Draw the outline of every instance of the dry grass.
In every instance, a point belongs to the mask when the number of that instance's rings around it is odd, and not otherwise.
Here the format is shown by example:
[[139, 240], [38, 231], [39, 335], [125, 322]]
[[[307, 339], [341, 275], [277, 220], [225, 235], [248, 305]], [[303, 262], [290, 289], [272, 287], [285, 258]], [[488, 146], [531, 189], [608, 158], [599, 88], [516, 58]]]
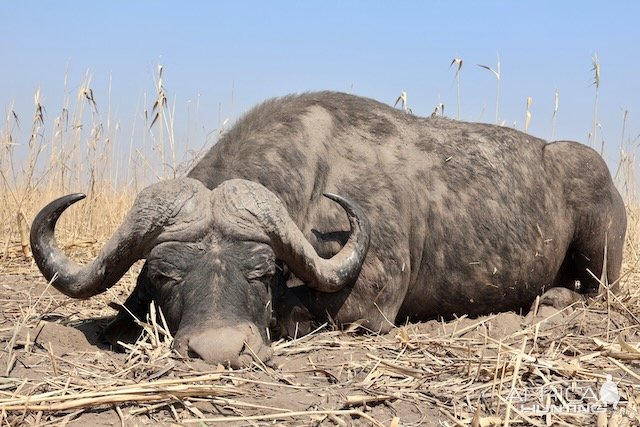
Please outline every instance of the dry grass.
[[[635, 141], [621, 141], [622, 159], [615, 177], [628, 203], [629, 224], [620, 294], [606, 292], [586, 305], [575, 305], [559, 312], [540, 312], [538, 317], [526, 319], [511, 313], [440, 323], [436, 321], [400, 327], [383, 336], [322, 329], [294, 341], [275, 342], [273, 365], [256, 364], [248, 370], [233, 370], [181, 358], [171, 351], [171, 337], [162, 322], [147, 320], [142, 337], [123, 354], [110, 352], [90, 340], [113, 312], [108, 306], [113, 301], [121, 303], [133, 287], [138, 264], [109, 292], [86, 301], [68, 300], [45, 284], [28, 254], [28, 224], [44, 202], [79, 188], [87, 188], [89, 198], [64, 214], [58, 233], [62, 245], [77, 259], [91, 259], [122, 219], [138, 190], [149, 181], [174, 175], [177, 170], [172, 121], [160, 67], [155, 104], [143, 126], [149, 130], [149, 147], [135, 148], [132, 142], [119, 145], [113, 125], [100, 113], [87, 77], [74, 104], [66, 100], [62, 114], [54, 120], [54, 131], [44, 134], [44, 109], [36, 93], [31, 129], [21, 156], [15, 146], [15, 135], [23, 124], [9, 107], [4, 128], [0, 133], [0, 219], [0, 288], [4, 289], [0, 301], [0, 419], [4, 425], [208, 425], [448, 425], [452, 426], [531, 425], [640, 425], [640, 375], [640, 212], [635, 197]], [[513, 398], [515, 392], [545, 386], [565, 390], [576, 384], [600, 386], [609, 373], [618, 381], [622, 410], [609, 414], [559, 413], [535, 414], [525, 410]], [[560, 393], [544, 395], [544, 402], [531, 395], [526, 404], [559, 405], [581, 396]], [[118, 160], [117, 151], [129, 152], [128, 159]], [[158, 177], [151, 170], [163, 171]]]
[[[580, 305], [529, 320], [511, 313], [440, 323], [436, 321], [400, 327], [385, 336], [355, 334], [324, 329], [297, 340], [274, 343], [276, 366], [255, 365], [250, 369], [234, 371], [178, 357], [169, 350], [171, 339], [160, 324], [148, 323], [140, 340], [123, 355], [93, 348], [47, 341], [67, 333], [43, 335], [53, 321], [77, 327], [87, 319], [107, 316], [106, 301], [121, 298], [126, 291], [80, 303], [67, 301], [56, 292], [24, 290], [24, 298], [3, 299], [4, 321], [0, 328], [5, 347], [0, 367], [9, 374], [0, 379], [0, 417], [10, 425], [58, 425], [93, 414], [122, 418], [124, 425], [164, 423], [220, 423], [265, 425], [277, 421], [289, 425], [345, 425], [353, 423], [365, 425], [435, 425], [437, 418], [449, 425], [595, 425], [597, 414], [530, 414], [512, 401], [513, 392], [543, 386], [569, 387], [573, 383], [600, 386], [609, 372], [617, 380], [625, 411], [608, 417], [620, 425], [639, 424], [640, 372], [639, 326], [640, 302], [638, 291], [600, 297], [586, 306]], [[25, 264], [10, 269], [21, 286], [38, 273]], [[625, 266], [624, 288], [640, 281], [639, 271]], [[557, 395], [555, 404], [577, 396]], [[549, 403], [532, 398], [527, 405]], [[130, 274], [125, 280], [125, 289], [134, 281]], [[9, 283], [13, 293], [19, 291]]]

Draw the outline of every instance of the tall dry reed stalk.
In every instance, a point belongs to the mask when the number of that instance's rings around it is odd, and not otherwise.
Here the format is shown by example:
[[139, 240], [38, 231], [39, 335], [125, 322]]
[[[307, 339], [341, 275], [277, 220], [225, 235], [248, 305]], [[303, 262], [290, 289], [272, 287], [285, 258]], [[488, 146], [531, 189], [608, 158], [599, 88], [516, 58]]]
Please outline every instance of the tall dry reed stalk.
[[533, 100], [532, 97], [527, 97], [524, 124], [524, 132], [527, 133], [531, 122], [532, 117], [531, 108]]
[[[180, 172], [175, 144], [175, 103], [169, 108], [163, 77], [163, 67], [158, 65], [155, 100], [151, 110], [155, 116], [143, 126], [138, 125], [138, 109], [131, 123], [130, 142], [120, 141], [120, 122], [111, 109], [111, 78], [109, 82], [107, 93], [100, 96], [93, 90], [91, 73], [86, 73], [74, 94], [69, 92], [68, 76], [64, 76], [62, 109], [50, 117], [42, 101], [41, 90], [35, 91], [33, 113], [28, 131], [12, 105], [7, 106], [0, 134], [0, 265], [11, 258], [9, 254], [19, 248], [28, 257], [28, 227], [36, 213], [47, 202], [70, 192], [84, 192], [89, 197], [66, 212], [60, 219], [58, 237], [62, 243], [76, 241], [103, 240], [113, 233], [141, 188], [160, 179], [174, 177]], [[145, 104], [147, 99], [145, 94], [142, 99]]]
[[460, 120], [460, 101], [461, 103], [460, 94], [460, 75], [461, 69], [463, 65], [463, 60], [460, 58], [454, 58], [450, 64], [449, 68], [455, 66], [456, 91], [457, 105], [457, 119]]
[[494, 76], [496, 80], [496, 90], [495, 113], [495, 124], [499, 124], [499, 117], [500, 95], [501, 71], [500, 59], [498, 54], [496, 68], [495, 70], [489, 66], [480, 64], [476, 64], [479, 66], [491, 72]]
[[591, 136], [591, 143], [594, 148], [597, 146], [598, 141], [597, 137], [598, 121], [598, 108], [599, 92], [601, 77], [600, 62], [597, 54], [594, 54], [592, 58], [592, 72], [594, 73], [594, 77], [592, 85], [595, 87], [595, 93], [593, 113], [592, 127]]
[[552, 117], [552, 125], [551, 140], [554, 141], [555, 139], [556, 130], [557, 126], [557, 122], [559, 106], [559, 91], [560, 90], [556, 89], [554, 95], [554, 105]]
[[[168, 101], [163, 80], [163, 67], [160, 63], [158, 67], [156, 83], [156, 98], [151, 113], [153, 117], [148, 129], [152, 130], [157, 122], [158, 135], [156, 139], [156, 146], [160, 154], [162, 165], [162, 179], [173, 178], [177, 175], [177, 167], [175, 151], [175, 140], [174, 125], [175, 105], [170, 109], [168, 105]], [[166, 131], [168, 139], [170, 159], [167, 159], [167, 152], [164, 137]], [[170, 167], [171, 173], [168, 172]]]
[[410, 110], [408, 106], [408, 101], [407, 92], [403, 90], [395, 101], [394, 106], [395, 108], [399, 103], [404, 113], [409, 113]]

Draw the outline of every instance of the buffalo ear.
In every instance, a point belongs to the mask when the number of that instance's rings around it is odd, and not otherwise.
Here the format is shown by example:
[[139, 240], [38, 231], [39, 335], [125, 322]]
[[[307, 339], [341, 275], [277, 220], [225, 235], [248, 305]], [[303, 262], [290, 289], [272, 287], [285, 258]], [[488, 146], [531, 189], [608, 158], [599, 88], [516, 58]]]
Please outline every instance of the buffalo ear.
[[287, 264], [294, 274], [306, 282], [309, 287], [322, 292], [336, 292], [357, 279], [369, 248], [370, 238], [370, 225], [363, 210], [354, 202], [334, 194], [325, 192], [324, 196], [336, 202], [344, 209], [350, 224], [350, 235], [344, 247], [330, 259], [321, 258], [290, 216], [286, 206], [278, 196], [259, 183], [240, 179], [233, 179], [222, 183], [212, 191], [213, 224], [216, 229], [237, 239], [268, 244], [277, 258]]

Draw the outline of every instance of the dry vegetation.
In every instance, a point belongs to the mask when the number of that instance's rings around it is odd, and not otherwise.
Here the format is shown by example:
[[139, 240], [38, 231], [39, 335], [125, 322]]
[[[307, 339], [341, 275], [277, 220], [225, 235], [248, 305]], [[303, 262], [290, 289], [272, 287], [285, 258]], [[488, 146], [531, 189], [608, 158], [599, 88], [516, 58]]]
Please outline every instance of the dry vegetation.
[[[168, 105], [159, 69], [155, 104], [145, 116], [143, 145], [119, 144], [122, 139], [108, 112], [100, 112], [87, 77], [73, 103], [65, 99], [63, 110], [54, 120], [53, 128], [45, 132], [45, 111], [38, 93], [29, 131], [9, 106], [0, 136], [0, 244], [0, 419], [3, 425], [177, 425], [439, 425], [462, 426], [521, 425], [640, 425], [640, 247], [640, 214], [635, 197], [635, 153], [623, 139], [616, 179], [628, 204], [629, 226], [620, 294], [606, 292], [586, 305], [579, 304], [560, 311], [545, 309], [528, 318], [509, 313], [443, 323], [435, 321], [396, 328], [389, 335], [359, 334], [354, 330], [334, 331], [326, 327], [298, 340], [274, 343], [275, 355], [272, 365], [257, 364], [248, 370], [232, 370], [180, 358], [170, 351], [171, 337], [160, 322], [149, 321], [140, 340], [123, 354], [111, 352], [98, 341], [97, 332], [114, 313], [108, 304], [123, 301], [133, 287], [138, 265], [107, 293], [86, 301], [71, 300], [54, 291], [41, 277], [31, 259], [27, 242], [29, 222], [46, 201], [81, 188], [87, 189], [87, 200], [65, 213], [58, 232], [59, 241], [76, 260], [90, 260], [119, 223], [139, 189], [148, 182], [173, 175], [177, 171], [171, 110]], [[594, 404], [582, 391], [590, 387], [597, 392], [609, 373], [617, 383], [621, 400], [617, 411], [594, 414], [566, 411], [567, 403]], [[513, 397], [541, 387], [558, 391], [528, 396], [524, 404]], [[557, 413], [537, 414], [525, 409], [533, 406], [565, 408]], [[17, 133], [28, 136], [20, 142], [13, 140]]]

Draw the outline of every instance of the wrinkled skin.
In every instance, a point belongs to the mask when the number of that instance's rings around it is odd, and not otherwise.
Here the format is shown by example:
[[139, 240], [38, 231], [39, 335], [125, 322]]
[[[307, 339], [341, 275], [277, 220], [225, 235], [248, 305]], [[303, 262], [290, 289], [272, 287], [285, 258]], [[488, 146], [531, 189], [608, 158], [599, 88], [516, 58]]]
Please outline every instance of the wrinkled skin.
[[[469, 314], [473, 316], [500, 311], [526, 311], [537, 295], [555, 287], [564, 287], [591, 295], [599, 291], [597, 276], [615, 287], [620, 274], [626, 219], [624, 206], [603, 160], [594, 150], [573, 142], [547, 142], [509, 128], [408, 115], [371, 100], [338, 93], [324, 92], [281, 98], [263, 103], [244, 116], [204, 157], [185, 178], [158, 184], [142, 192], [124, 224], [89, 269], [76, 266], [48, 240], [38, 237], [42, 230], [53, 229], [51, 212], [34, 221], [33, 253], [46, 278], [61, 272], [54, 286], [72, 297], [89, 297], [113, 285], [135, 259], [147, 258], [134, 292], [124, 305], [136, 316], [144, 318], [150, 300], [157, 300], [176, 336], [175, 345], [180, 352], [239, 367], [270, 356], [267, 330], [271, 324], [272, 337], [307, 333], [315, 323], [329, 320], [340, 325], [361, 321], [368, 329], [385, 332], [396, 322]], [[131, 338], [135, 325], [124, 309], [104, 332], [109, 340]], [[322, 198], [327, 191], [342, 195], [350, 207]], [[58, 215], [75, 200], [74, 196], [55, 209]], [[274, 205], [278, 214], [263, 214], [262, 207]], [[245, 194], [264, 194], [247, 202]]]
[[276, 259], [286, 263], [297, 276], [304, 279], [307, 286], [323, 292], [334, 292], [356, 279], [368, 251], [370, 231], [366, 216], [358, 206], [336, 195], [325, 193], [326, 197], [341, 205], [350, 221], [350, 235], [343, 248], [330, 259], [321, 258], [294, 223], [280, 200], [262, 185], [244, 180], [230, 179], [210, 191], [198, 180], [183, 178], [152, 185], [141, 192], [124, 222], [105, 246], [94, 262], [84, 267], [74, 265], [58, 247], [53, 236], [56, 221], [65, 208], [81, 199], [83, 195], [69, 195], [56, 200], [45, 207], [34, 220], [31, 237], [35, 260], [45, 277], [56, 278], [52, 285], [71, 297], [85, 298], [111, 287], [125, 270], [121, 264], [143, 258], [147, 260], [138, 279], [136, 287], [118, 315], [105, 331], [105, 337], [112, 343], [134, 340], [140, 330], [133, 318], [145, 319], [151, 300], [159, 305], [175, 338], [174, 346], [180, 353], [196, 355], [210, 362], [225, 362], [234, 367], [246, 366], [253, 360], [267, 360], [271, 353], [268, 343], [267, 328], [271, 320], [271, 292], [274, 282], [282, 282], [281, 274], [276, 277]]

